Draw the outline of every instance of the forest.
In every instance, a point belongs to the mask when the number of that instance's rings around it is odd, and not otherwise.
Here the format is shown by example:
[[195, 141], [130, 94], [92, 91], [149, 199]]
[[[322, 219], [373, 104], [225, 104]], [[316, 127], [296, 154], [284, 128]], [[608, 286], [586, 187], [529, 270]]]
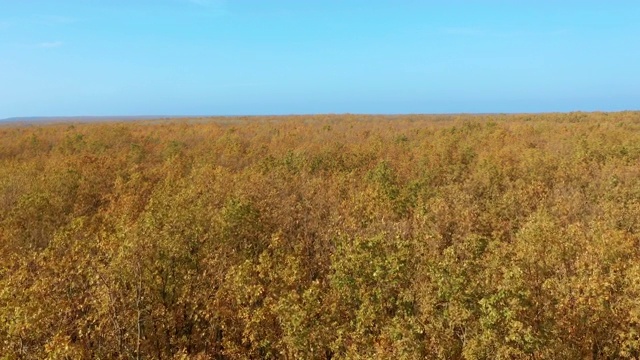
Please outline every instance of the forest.
[[113, 122], [0, 125], [0, 359], [623, 359], [640, 359], [640, 112], [578, 113], [457, 115], [339, 115], [224, 117]]

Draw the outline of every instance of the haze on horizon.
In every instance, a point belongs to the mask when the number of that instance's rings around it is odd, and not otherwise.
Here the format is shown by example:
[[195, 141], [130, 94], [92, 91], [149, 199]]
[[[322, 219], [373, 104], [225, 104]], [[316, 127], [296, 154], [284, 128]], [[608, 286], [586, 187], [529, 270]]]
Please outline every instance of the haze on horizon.
[[453, 1], [415, 1], [345, 0], [309, 1], [139, 0], [92, 0], [26, 1], [0, 0], [0, 118], [37, 116], [196, 115], [240, 115], [314, 113], [472, 113], [639, 110], [640, 106], [640, 46], [640, 2], [627, 0], [608, 2], [591, 0]]

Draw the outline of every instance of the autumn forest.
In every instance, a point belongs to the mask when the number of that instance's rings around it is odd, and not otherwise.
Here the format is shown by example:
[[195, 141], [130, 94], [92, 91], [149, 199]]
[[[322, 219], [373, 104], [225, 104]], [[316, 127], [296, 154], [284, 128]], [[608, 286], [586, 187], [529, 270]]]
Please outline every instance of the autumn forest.
[[636, 112], [493, 115], [422, 115], [388, 116], [335, 115], [169, 119], [115, 122], [0, 125], [0, 359], [640, 359], [640, 113]]

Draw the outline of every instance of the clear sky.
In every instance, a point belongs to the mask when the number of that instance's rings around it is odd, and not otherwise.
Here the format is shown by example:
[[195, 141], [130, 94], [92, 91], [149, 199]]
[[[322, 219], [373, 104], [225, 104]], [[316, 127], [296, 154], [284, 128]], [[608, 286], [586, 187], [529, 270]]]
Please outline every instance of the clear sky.
[[130, 115], [211, 115], [319, 113], [397, 113], [603, 111], [640, 109], [640, 0], [549, 0], [477, 1], [340, 0], [0, 0], [0, 118], [19, 116]]

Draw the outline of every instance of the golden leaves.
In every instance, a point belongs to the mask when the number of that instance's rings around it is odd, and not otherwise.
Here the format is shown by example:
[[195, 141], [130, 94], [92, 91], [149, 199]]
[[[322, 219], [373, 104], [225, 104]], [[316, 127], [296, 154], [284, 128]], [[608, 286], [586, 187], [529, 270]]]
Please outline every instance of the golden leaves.
[[228, 118], [113, 124], [54, 125], [0, 129], [0, 352], [11, 358], [165, 358], [188, 359], [237, 358], [532, 358], [639, 357], [640, 232], [640, 131], [638, 113], [602, 114], [498, 115], [494, 116], [331, 116]]

